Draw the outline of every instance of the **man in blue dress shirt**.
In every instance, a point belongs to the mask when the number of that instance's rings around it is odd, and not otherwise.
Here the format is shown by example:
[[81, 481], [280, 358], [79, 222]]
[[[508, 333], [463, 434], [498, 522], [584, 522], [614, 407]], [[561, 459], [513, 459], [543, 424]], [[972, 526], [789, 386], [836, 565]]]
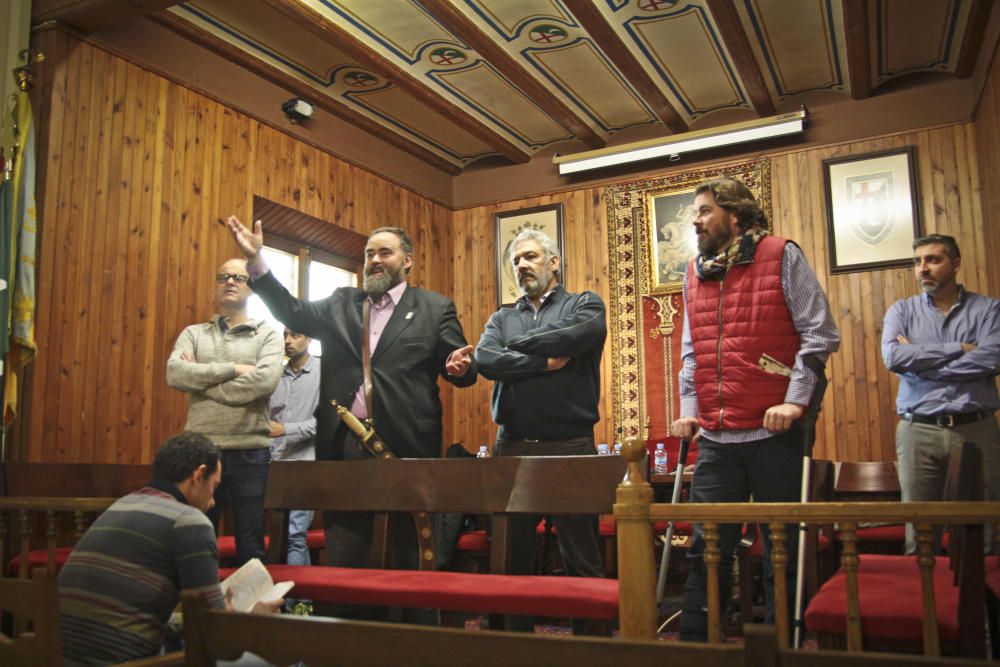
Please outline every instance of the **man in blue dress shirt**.
[[[895, 433], [902, 501], [940, 500], [943, 494], [949, 450], [967, 441], [975, 443], [983, 455], [984, 500], [1000, 500], [1000, 430], [994, 413], [1000, 405], [995, 377], [1000, 373], [1000, 300], [966, 291], [955, 279], [961, 266], [961, 253], [953, 236], [933, 234], [914, 240], [914, 270], [922, 293], [896, 302], [885, 315], [881, 350], [886, 367], [900, 376], [897, 410], [901, 418]], [[907, 526], [907, 552], [916, 551], [914, 527]]]

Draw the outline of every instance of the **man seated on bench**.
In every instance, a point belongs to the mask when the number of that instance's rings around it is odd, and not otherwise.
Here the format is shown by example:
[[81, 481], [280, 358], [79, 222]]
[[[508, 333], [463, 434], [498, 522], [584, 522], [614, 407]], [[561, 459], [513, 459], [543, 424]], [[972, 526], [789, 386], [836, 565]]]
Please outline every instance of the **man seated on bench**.
[[[217, 542], [215, 532], [205, 512], [211, 508], [222, 471], [219, 449], [205, 436], [187, 433], [171, 437], [157, 452], [153, 466], [153, 480], [140, 490], [123, 497], [102, 514], [82, 537], [59, 576], [60, 624], [66, 665], [103, 665], [158, 655], [162, 650], [167, 622], [184, 589], [203, 592], [212, 608], [228, 607], [219, 587]], [[285, 602], [281, 600], [257, 604], [255, 613], [276, 613]]]

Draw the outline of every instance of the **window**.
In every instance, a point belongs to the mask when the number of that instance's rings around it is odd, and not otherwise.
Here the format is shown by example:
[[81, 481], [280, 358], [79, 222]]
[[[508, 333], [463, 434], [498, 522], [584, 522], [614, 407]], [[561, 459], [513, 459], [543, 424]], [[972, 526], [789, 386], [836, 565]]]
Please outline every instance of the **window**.
[[[320, 251], [313, 251], [281, 240], [267, 239], [274, 247], [264, 246], [261, 253], [273, 274], [292, 295], [298, 297], [303, 293], [309, 302], [327, 298], [337, 287], [358, 286], [358, 264]], [[252, 318], [264, 320], [280, 333], [284, 331], [284, 325], [275, 318], [257, 295], [252, 295], [248, 305], [248, 315]], [[321, 346], [319, 341], [313, 340], [310, 345], [310, 354], [321, 357]]]

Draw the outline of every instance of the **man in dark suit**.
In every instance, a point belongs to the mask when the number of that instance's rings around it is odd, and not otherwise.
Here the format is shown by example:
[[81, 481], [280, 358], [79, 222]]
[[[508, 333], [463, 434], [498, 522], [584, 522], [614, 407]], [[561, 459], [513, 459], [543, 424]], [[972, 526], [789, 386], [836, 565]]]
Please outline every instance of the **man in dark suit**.
[[[438, 375], [461, 388], [476, 383], [477, 369], [451, 300], [437, 293], [407, 285], [406, 277], [413, 263], [413, 246], [403, 229], [386, 227], [373, 230], [365, 246], [364, 289], [341, 287], [324, 300], [310, 302], [292, 297], [271, 273], [259, 252], [263, 244], [262, 221], [256, 221], [252, 232], [232, 215], [225, 223], [246, 259], [251, 286], [277, 318], [289, 328], [322, 342], [320, 403], [317, 412], [317, 460], [350, 460], [368, 457], [329, 404], [333, 398], [359, 418], [372, 417], [373, 426], [389, 448], [399, 458], [431, 458], [440, 456], [442, 442], [441, 405], [437, 383]], [[353, 514], [325, 516], [327, 563], [338, 566], [365, 567], [370, 565], [371, 518]], [[419, 565], [414, 537], [393, 545], [395, 567], [414, 569]], [[370, 311], [368, 343], [371, 381], [370, 404], [364, 386], [364, 355], [365, 310]], [[395, 533], [409, 538], [415, 533], [407, 516]]]

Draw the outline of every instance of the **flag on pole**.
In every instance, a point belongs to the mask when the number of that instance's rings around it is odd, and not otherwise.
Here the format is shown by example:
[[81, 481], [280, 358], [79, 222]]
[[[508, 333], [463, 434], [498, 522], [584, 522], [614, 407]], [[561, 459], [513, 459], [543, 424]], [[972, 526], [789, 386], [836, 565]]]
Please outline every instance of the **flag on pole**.
[[19, 92], [17, 103], [17, 137], [20, 147], [14, 160], [13, 179], [12, 232], [4, 259], [8, 283], [9, 306], [3, 310], [9, 326], [9, 344], [5, 339], [4, 347], [7, 352], [6, 377], [4, 389], [4, 422], [8, 423], [16, 415], [18, 372], [34, 359], [37, 351], [34, 333], [35, 315], [35, 271], [36, 241], [38, 226], [35, 195], [36, 153], [36, 137], [29, 97], [26, 92]]

